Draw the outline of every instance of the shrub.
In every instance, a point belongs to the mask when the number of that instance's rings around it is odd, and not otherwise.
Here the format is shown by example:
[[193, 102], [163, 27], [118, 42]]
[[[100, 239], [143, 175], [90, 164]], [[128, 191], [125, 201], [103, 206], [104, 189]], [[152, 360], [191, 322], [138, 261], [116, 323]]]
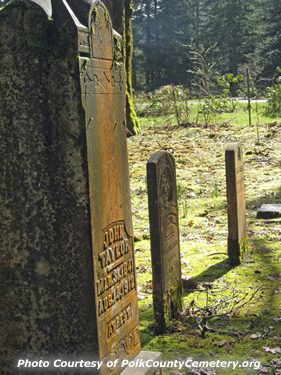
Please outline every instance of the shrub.
[[[276, 83], [272, 83], [274, 84], [270, 87], [266, 87], [266, 93], [265, 95], [268, 100], [266, 104], [266, 112], [273, 114], [279, 112], [281, 112], [281, 76], [280, 76], [276, 79]], [[277, 70], [280, 74], [281, 73], [281, 69], [277, 66]]]

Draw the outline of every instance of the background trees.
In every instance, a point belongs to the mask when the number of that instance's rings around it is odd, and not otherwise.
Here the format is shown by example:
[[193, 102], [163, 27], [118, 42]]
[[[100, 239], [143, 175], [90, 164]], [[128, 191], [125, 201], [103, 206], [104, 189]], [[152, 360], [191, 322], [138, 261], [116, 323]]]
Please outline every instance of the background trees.
[[281, 66], [281, 2], [278, 0], [268, 0], [263, 3], [264, 19], [265, 28], [264, 37], [264, 42], [262, 50], [262, 68], [263, 66], [262, 73], [263, 77], [271, 78], [275, 78], [280, 74], [276, 71], [276, 67]]
[[134, 0], [133, 30], [134, 36], [133, 75], [133, 85], [136, 90], [152, 90], [162, 85], [173, 83], [190, 87], [192, 80], [192, 76], [189, 71], [194, 69], [197, 60], [192, 58], [191, 50], [206, 50], [213, 45], [209, 57], [215, 64], [214, 70], [219, 75], [230, 73], [237, 75], [244, 72], [248, 65], [251, 69], [253, 77], [271, 79], [276, 76], [275, 71], [281, 56], [281, 33], [280, 29], [281, 13], [281, 0], [147, 0]]
[[[135, 11], [133, 17], [134, 48], [133, 67], [133, 84], [138, 87], [142, 87], [151, 90], [159, 86], [164, 82], [177, 84], [187, 79], [186, 69], [190, 66], [188, 53], [190, 41], [192, 37], [192, 16], [190, 13], [183, 11], [186, 7], [186, 0], [134, 0], [134, 7]], [[188, 1], [192, 3], [195, 1]]]
[[[196, 70], [198, 60], [193, 52], [208, 51], [208, 62], [214, 63], [211, 77], [215, 78], [229, 73], [235, 76], [241, 73], [245, 76], [246, 67], [250, 68], [251, 76], [257, 86], [262, 90], [273, 83], [278, 75], [277, 67], [281, 64], [281, 0], [133, 0], [134, 13], [131, 26], [132, 6], [132, 0], [103, 0], [110, 11], [115, 29], [124, 36], [126, 57], [127, 87], [127, 124], [132, 134], [139, 132], [139, 126], [132, 105], [132, 81], [134, 90], [151, 91], [164, 85], [172, 84], [176, 85], [180, 84], [191, 90], [195, 77], [191, 72]], [[134, 42], [134, 52], [132, 48], [132, 38], [131, 27], [133, 28]], [[0, 7], [9, 2], [8, 0], [0, 0]], [[236, 87], [231, 85], [231, 92], [235, 95]]]

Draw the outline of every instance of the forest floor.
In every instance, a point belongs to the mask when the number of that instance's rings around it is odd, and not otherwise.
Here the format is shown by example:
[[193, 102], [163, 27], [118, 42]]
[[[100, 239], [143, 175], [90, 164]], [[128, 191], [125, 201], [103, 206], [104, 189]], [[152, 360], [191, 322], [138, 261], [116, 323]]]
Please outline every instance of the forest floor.
[[[281, 218], [271, 219], [256, 219], [256, 212], [263, 203], [281, 203], [281, 118], [264, 119], [259, 127], [247, 125], [247, 113], [243, 114], [245, 121], [237, 122], [231, 118], [243, 115], [239, 114], [229, 115], [229, 121], [221, 118], [206, 126], [191, 122], [178, 126], [174, 117], [141, 118], [142, 134], [128, 139], [129, 161], [135, 243], [137, 277], [139, 297], [140, 331], [142, 350], [161, 351], [164, 360], [184, 360], [188, 358], [200, 361], [239, 361], [237, 368], [212, 368], [200, 373], [209, 374], [251, 374], [256, 373], [281, 374]], [[184, 320], [171, 322], [165, 334], [155, 336], [153, 329], [152, 277], [146, 177], [146, 162], [154, 152], [165, 150], [173, 154], [176, 164], [180, 233], [181, 266], [184, 283], [184, 308], [193, 300], [196, 304]], [[230, 142], [240, 142], [243, 148], [247, 226], [250, 252], [240, 266], [229, 267], [227, 253], [227, 236], [228, 232], [225, 166], [225, 147]], [[209, 318], [203, 333], [198, 323], [207, 303], [210, 308], [217, 302], [216, 317]], [[199, 374], [199, 368], [181, 368], [181, 372], [188, 374]], [[241, 304], [234, 306], [239, 299]], [[251, 364], [251, 368], [245, 366]]]

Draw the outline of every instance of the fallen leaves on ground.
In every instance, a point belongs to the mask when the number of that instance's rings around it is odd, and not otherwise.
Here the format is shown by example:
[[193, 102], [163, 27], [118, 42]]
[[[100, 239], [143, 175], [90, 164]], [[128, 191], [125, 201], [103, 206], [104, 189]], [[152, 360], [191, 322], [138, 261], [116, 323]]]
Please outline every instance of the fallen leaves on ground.
[[273, 348], [263, 347], [264, 351], [272, 354], [281, 354], [281, 348], [279, 347]]

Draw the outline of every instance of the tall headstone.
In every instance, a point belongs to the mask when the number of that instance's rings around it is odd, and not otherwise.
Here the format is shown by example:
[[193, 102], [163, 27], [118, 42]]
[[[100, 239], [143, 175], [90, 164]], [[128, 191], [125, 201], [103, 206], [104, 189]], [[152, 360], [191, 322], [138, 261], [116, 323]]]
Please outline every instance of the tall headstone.
[[134, 358], [140, 349], [134, 251], [128, 167], [125, 120], [124, 116], [125, 100], [125, 84], [121, 38], [113, 32], [109, 15], [101, 2], [97, 2], [92, 6], [89, 17], [90, 47], [90, 60], [84, 59], [85, 68], [81, 75], [82, 102], [86, 109], [86, 116], [89, 180], [92, 237], [94, 265], [94, 278], [96, 282], [96, 297], [98, 336], [100, 357], [107, 361], [121, 358], [125, 356], [130, 359]]
[[225, 153], [226, 167], [227, 202], [228, 218], [228, 249], [229, 263], [232, 265], [236, 265], [240, 264], [245, 256], [248, 252], [248, 244], [246, 226], [246, 207], [245, 202], [244, 179], [243, 151], [240, 143], [231, 143], [227, 145]]
[[153, 298], [155, 329], [155, 333], [161, 333], [165, 331], [167, 323], [172, 319], [177, 317], [182, 310], [182, 288], [178, 218], [177, 194], [175, 164], [173, 156], [167, 152], [157, 152], [147, 161], [147, 175], [150, 230], [153, 280]]
[[[134, 358], [140, 351], [139, 327], [135, 267], [124, 110], [125, 106], [125, 85], [123, 59], [122, 38], [112, 30], [111, 20], [104, 5], [100, 1], [88, 2], [88, 25], [82, 25], [65, 0], [47, 1], [16, 0], [0, 11], [0, 165], [1, 175], [0, 185], [1, 235], [0, 248], [1, 318], [0, 333], [2, 353], [0, 359], [1, 370], [6, 374], [17, 374], [16, 363], [19, 358], [67, 357], [73, 359], [94, 358], [104, 362]], [[111, 368], [104, 365], [100, 374], [118, 374], [122, 370], [118, 366]], [[55, 369], [52, 374], [60, 373], [60, 369]]]

